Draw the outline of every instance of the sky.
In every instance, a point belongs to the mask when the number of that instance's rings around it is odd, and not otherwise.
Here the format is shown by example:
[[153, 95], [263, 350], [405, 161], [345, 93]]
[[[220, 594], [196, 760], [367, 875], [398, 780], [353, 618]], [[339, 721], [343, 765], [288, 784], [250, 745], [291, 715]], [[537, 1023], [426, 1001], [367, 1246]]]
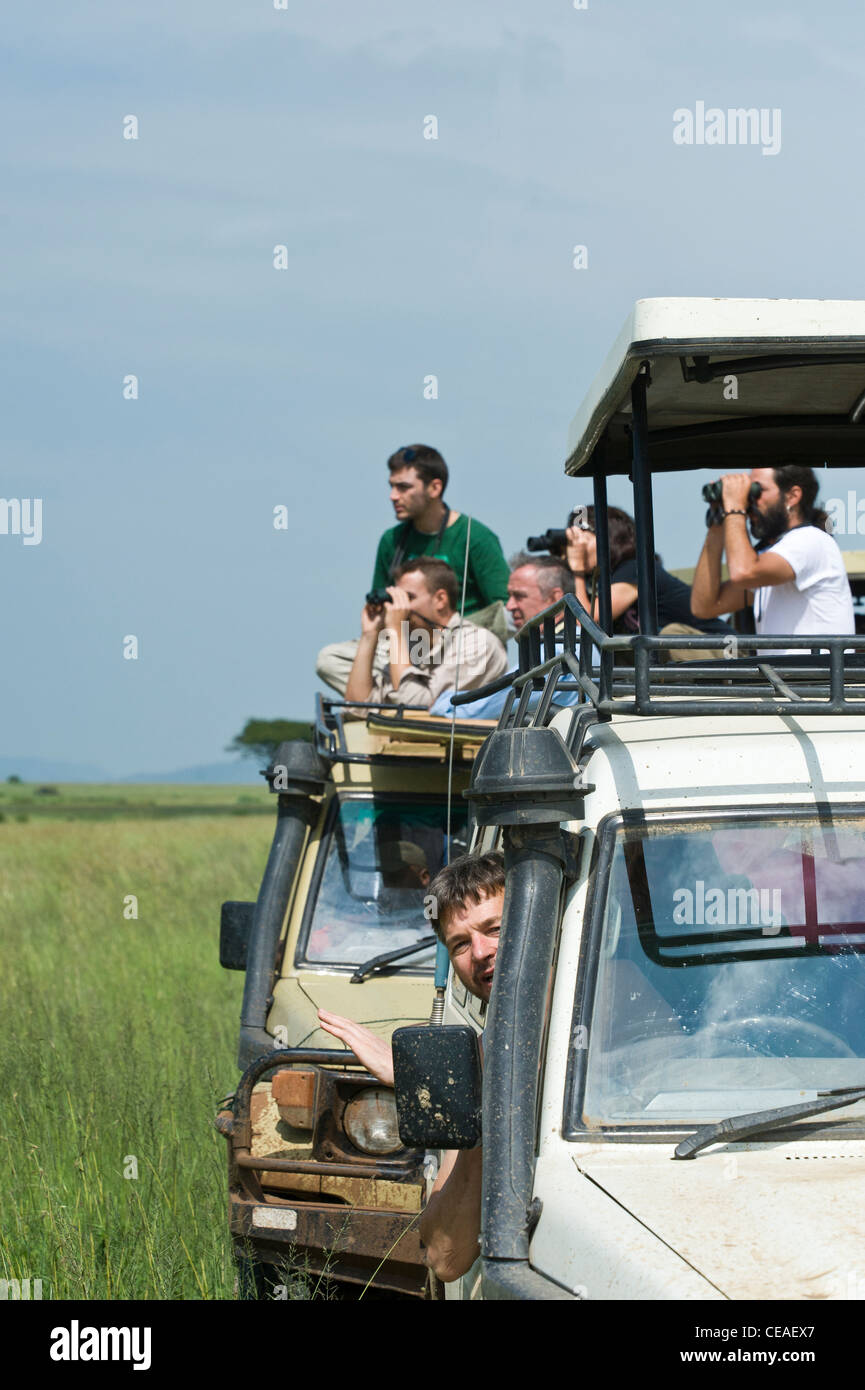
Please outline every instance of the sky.
[[[215, 762], [249, 717], [311, 717], [318, 647], [356, 634], [379, 533], [392, 523], [385, 458], [400, 445], [421, 441], [439, 448], [451, 468], [450, 505], [492, 526], [508, 555], [589, 498], [587, 485], [563, 475], [568, 425], [635, 300], [659, 295], [862, 299], [861, 93], [865, 76], [865, 12], [848, 3], [713, 6], [630, 0], [499, 0], [377, 0], [363, 7], [345, 0], [151, 0], [139, 6], [51, 0], [7, 15], [2, 68], [2, 496], [42, 501], [42, 541], [0, 534], [0, 582], [5, 597], [0, 754], [97, 765], [113, 776]], [[781, 147], [675, 144], [673, 112], [697, 105], [780, 110]], [[667, 567], [694, 564], [703, 535], [700, 476], [666, 475], [655, 484], [656, 543]], [[855, 485], [850, 473], [832, 475], [827, 496]], [[628, 483], [616, 481], [610, 500], [631, 509]], [[426, 376], [438, 377], [438, 399], [424, 399]], [[288, 529], [273, 528], [277, 506], [288, 507]], [[587, 247], [587, 267], [575, 270], [573, 246]], [[123, 657], [129, 636], [137, 638], [137, 659]]]

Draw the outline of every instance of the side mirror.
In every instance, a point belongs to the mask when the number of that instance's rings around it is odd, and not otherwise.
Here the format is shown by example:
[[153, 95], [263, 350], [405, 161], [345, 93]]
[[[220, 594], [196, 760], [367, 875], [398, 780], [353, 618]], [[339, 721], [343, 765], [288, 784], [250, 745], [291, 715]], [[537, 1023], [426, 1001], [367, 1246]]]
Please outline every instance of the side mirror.
[[220, 963], [225, 969], [246, 971], [248, 945], [256, 903], [229, 901], [221, 905], [220, 936]]
[[467, 1026], [433, 1026], [400, 1027], [392, 1036], [395, 1091], [400, 1139], [408, 1149], [470, 1149], [476, 1147], [481, 1140], [482, 1073], [477, 1033]]

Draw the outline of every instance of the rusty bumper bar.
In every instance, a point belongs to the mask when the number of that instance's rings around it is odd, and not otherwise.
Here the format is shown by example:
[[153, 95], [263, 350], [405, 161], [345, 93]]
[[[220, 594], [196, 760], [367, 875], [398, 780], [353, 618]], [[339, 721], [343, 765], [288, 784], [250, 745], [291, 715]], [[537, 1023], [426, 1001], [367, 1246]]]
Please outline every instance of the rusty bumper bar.
[[[427, 1282], [427, 1271], [417, 1230], [419, 1214], [385, 1212], [327, 1204], [301, 1203], [260, 1204], [233, 1191], [230, 1195], [230, 1232], [239, 1254], [247, 1251], [266, 1264], [330, 1276], [341, 1281], [423, 1297]], [[277, 1226], [259, 1224], [263, 1220], [285, 1223]]]

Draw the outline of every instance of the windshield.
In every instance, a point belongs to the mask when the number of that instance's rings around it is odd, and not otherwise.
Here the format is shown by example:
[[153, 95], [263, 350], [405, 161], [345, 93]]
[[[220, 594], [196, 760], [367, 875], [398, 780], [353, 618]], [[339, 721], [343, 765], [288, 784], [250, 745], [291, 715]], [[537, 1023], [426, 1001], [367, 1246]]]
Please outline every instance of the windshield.
[[[836, 816], [833, 821], [755, 817], [689, 824], [671, 821], [618, 830], [612, 854], [603, 913], [594, 1000], [586, 1032], [587, 1050], [582, 1125], [711, 1122], [733, 1115], [812, 1099], [821, 1090], [865, 1083], [865, 818]], [[862, 1103], [844, 1115], [865, 1117]]]
[[[432, 932], [432, 923], [423, 915], [429, 882], [446, 862], [447, 807], [445, 801], [419, 801], [357, 798], [339, 802], [319, 852], [319, 877], [313, 887], [297, 960], [320, 964], [358, 965], [381, 953], [407, 946]], [[454, 804], [451, 813], [451, 856], [466, 853], [466, 805]], [[399, 962], [401, 971], [433, 970], [434, 947]]]

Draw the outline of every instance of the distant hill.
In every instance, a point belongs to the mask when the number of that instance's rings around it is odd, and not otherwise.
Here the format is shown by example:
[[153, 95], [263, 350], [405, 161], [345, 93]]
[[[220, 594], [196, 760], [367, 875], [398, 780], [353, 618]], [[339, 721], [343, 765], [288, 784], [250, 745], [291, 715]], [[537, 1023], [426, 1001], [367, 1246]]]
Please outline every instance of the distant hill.
[[56, 759], [26, 756], [20, 757], [0, 755], [0, 782], [16, 774], [25, 782], [96, 783], [152, 783], [254, 785], [262, 785], [256, 760], [251, 758], [200, 765], [160, 772], [140, 772], [117, 778], [110, 777], [105, 769], [93, 764], [66, 762]]
[[26, 782], [107, 782], [112, 780], [103, 768], [93, 764], [66, 762], [56, 759], [27, 756], [0, 756], [0, 780], [5, 781], [9, 776], [16, 775]]
[[254, 759], [249, 758], [231, 762], [224, 762], [193, 766], [160, 773], [135, 773], [113, 780], [130, 783], [229, 784], [246, 784], [263, 785], [263, 780], [260, 776], [257, 763]]

